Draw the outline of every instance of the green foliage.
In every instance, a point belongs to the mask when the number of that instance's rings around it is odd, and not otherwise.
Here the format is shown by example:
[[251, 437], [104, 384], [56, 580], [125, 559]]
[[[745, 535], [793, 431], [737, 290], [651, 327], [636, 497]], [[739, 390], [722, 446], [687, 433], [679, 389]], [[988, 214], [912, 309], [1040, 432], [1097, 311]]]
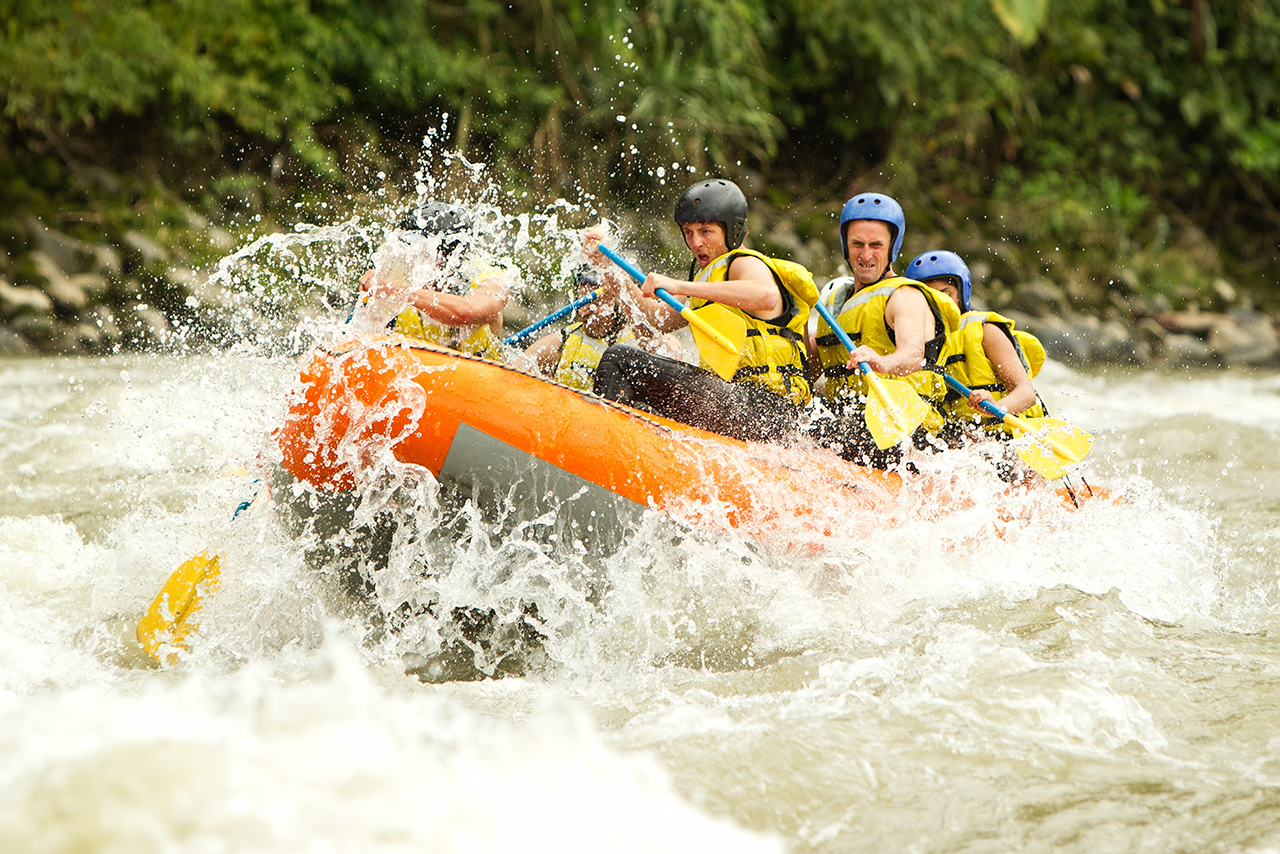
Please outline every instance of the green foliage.
[[0, 202], [11, 209], [121, 205], [84, 178], [92, 165], [130, 173], [158, 172], [215, 216], [258, 215], [302, 199], [373, 190], [378, 169], [407, 190], [422, 135], [444, 125], [449, 145], [489, 164], [506, 183], [544, 197], [580, 191], [661, 208], [693, 174], [755, 170], [792, 185], [765, 198], [806, 199], [824, 211], [854, 186], [897, 193], [920, 230], [968, 242], [1015, 240], [1101, 275], [1141, 253], [1180, 251], [1180, 235], [1204, 235], [1224, 251], [1183, 266], [1197, 286], [1225, 273], [1248, 282], [1280, 260], [1280, 7], [1269, 0], [1058, 0], [902, 0], [893, 4], [828, 0], [626, 0], [620, 3], [358, 0], [0, 0]]
[[329, 157], [313, 143], [311, 126], [350, 98], [347, 91], [333, 82], [333, 69], [346, 58], [336, 22], [309, 11], [307, 4], [280, 0], [186, 0], [154, 4], [137, 0], [50, 0], [37, 4], [10, 2], [3, 7], [5, 41], [0, 66], [0, 90], [4, 95], [4, 115], [19, 126], [60, 133], [81, 131], [115, 117], [159, 112], [177, 141], [192, 129], [213, 133], [212, 119], [225, 119], [244, 131], [274, 141], [288, 137], [295, 151], [311, 164], [324, 169]]
[[956, 213], [991, 240], [1012, 237], [1067, 253], [1070, 262], [1099, 272], [1125, 265], [1127, 254], [1173, 223], [1174, 232], [1206, 232], [1227, 251], [1206, 265], [1189, 265], [1192, 286], [1205, 286], [1227, 266], [1243, 278], [1280, 259], [1276, 244], [1280, 225], [1273, 199], [1280, 198], [1280, 72], [1280, 21], [1274, 4], [1250, 0], [1210, 4], [1201, 0], [1175, 4], [1096, 0], [1048, 4], [1033, 45], [1024, 48], [999, 5], [977, 0], [864, 5], [848, 14], [833, 0], [792, 0], [791, 36], [803, 46], [804, 61], [787, 63], [786, 87], [803, 113], [796, 121], [807, 139], [834, 139], [846, 150], [814, 158], [846, 169], [847, 184], [887, 190], [905, 199], [911, 221], [931, 220], [957, 236], [965, 231]]
[[991, 0], [993, 11], [1002, 24], [1021, 46], [1030, 46], [1036, 39], [1044, 19], [1047, 7], [1047, 0]]

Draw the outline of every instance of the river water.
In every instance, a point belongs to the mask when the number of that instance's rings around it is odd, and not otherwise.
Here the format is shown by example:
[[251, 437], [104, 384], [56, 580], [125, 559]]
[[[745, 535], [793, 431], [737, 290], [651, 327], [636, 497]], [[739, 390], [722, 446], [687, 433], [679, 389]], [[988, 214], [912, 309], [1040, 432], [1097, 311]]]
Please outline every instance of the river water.
[[[1098, 437], [1084, 477], [1121, 498], [1041, 515], [997, 535], [987, 519], [966, 512], [831, 535], [816, 549], [778, 548], [649, 516], [616, 551], [592, 556], [436, 504], [433, 483], [416, 480], [421, 541], [417, 556], [475, 594], [543, 598], [547, 657], [519, 678], [428, 684], [404, 673], [413, 633], [381, 634], [310, 568], [263, 487], [286, 394], [296, 381], [296, 357], [249, 350], [216, 354], [0, 361], [0, 852], [736, 851], [741, 852], [1280, 851], [1280, 375], [1266, 372], [1157, 373], [1130, 369], [1083, 375], [1051, 363], [1038, 381], [1055, 411]], [[189, 653], [175, 667], [156, 667], [132, 638], [137, 619], [171, 571], [204, 548], [221, 555], [224, 585], [209, 600]], [[607, 577], [607, 593], [591, 598], [581, 592], [584, 572]], [[232, 522], [231, 509], [258, 491], [254, 504]]]

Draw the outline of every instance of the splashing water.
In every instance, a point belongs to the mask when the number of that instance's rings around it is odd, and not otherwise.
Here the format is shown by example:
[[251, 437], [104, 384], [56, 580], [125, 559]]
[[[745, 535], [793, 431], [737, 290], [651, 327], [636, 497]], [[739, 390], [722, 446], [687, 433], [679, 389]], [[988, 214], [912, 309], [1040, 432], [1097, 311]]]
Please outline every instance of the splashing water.
[[[1276, 633], [1280, 478], [1274, 421], [1249, 415], [1278, 408], [1274, 374], [1083, 376], [1050, 364], [1042, 376], [1052, 410], [1098, 436], [1086, 478], [1120, 496], [1065, 512], [1041, 490], [1008, 491], [977, 452], [924, 459], [930, 481], [907, 481], [891, 515], [847, 503], [815, 472], [813, 514], [762, 537], [743, 537], [705, 508], [706, 525], [645, 511], [605, 549], [556, 512], [530, 516], [510, 502], [482, 509], [391, 454], [392, 439], [343, 447], [358, 501], [334, 503], [332, 495], [278, 476], [273, 437], [297, 388], [299, 352], [380, 331], [395, 304], [351, 316], [358, 278], [378, 256], [403, 208], [390, 203], [357, 219], [258, 237], [218, 265], [231, 346], [214, 353], [0, 362], [0, 850], [404, 851], [591, 850], [1276, 850], [1280, 813], [1269, 793], [1280, 784]], [[590, 203], [563, 202], [531, 214], [485, 183], [484, 169], [458, 158], [418, 175], [415, 203], [443, 197], [478, 209], [477, 256], [505, 259], [522, 274], [511, 312], [555, 303], [580, 255], [580, 226], [597, 217]], [[170, 571], [202, 548], [222, 556], [223, 586], [201, 612], [199, 633], [177, 667], [156, 669], [131, 638], [138, 617]], [[409, 381], [390, 408], [351, 412], [364, 425], [422, 412]], [[802, 455], [764, 450], [752, 465], [796, 465]], [[966, 498], [943, 513], [939, 482]], [[232, 522], [230, 511], [257, 490], [259, 498]]]

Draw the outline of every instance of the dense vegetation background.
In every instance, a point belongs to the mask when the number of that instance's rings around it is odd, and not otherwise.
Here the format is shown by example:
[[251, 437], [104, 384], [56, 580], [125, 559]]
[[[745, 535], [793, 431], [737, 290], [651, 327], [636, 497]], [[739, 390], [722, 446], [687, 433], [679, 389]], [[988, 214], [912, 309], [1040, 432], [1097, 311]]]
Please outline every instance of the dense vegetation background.
[[1115, 290], [1180, 304], [1201, 299], [1223, 278], [1271, 309], [1280, 305], [1280, 5], [1274, 0], [976, 0], [620, 0], [616, 3], [362, 0], [0, 0], [0, 243], [23, 240], [16, 222], [26, 213], [90, 241], [135, 229], [213, 257], [203, 230], [337, 219], [380, 189], [409, 194], [423, 134], [444, 126], [448, 144], [489, 166], [504, 186], [529, 190], [531, 203], [564, 195], [667, 216], [675, 189], [710, 171], [747, 181], [764, 214], [755, 242], [828, 248], [814, 273], [830, 275], [838, 259], [832, 217], [851, 190], [884, 190], [902, 199], [909, 215], [908, 253], [945, 244], [989, 264], [1004, 280], [1056, 277], [1079, 302], [1101, 304]]

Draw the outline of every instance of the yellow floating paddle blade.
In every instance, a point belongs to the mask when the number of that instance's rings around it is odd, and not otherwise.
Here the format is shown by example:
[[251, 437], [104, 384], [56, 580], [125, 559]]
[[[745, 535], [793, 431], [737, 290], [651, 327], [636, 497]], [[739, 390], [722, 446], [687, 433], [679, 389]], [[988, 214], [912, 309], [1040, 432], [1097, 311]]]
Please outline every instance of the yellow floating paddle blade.
[[741, 317], [723, 305], [711, 303], [695, 311], [686, 306], [681, 310], [681, 314], [690, 324], [694, 341], [703, 363], [723, 379], [729, 382], [736, 373], [746, 341], [746, 323]]
[[162, 660], [159, 649], [163, 646], [187, 650], [186, 639], [199, 625], [192, 619], [200, 609], [202, 596], [216, 590], [219, 584], [219, 558], [202, 552], [182, 564], [167, 580], [139, 623], [136, 632], [137, 638], [148, 655], [159, 663], [171, 665], [177, 662], [177, 656], [171, 652]]
[[[1010, 413], [991, 401], [983, 401], [979, 408], [998, 418], [1016, 434], [1036, 434], [1035, 442], [1018, 450], [1018, 454], [1029, 466], [1047, 479], [1052, 480], [1064, 476], [1066, 468], [1082, 461], [1089, 451], [1093, 442], [1093, 436], [1060, 419], [1052, 418], [1023, 418]], [[955, 393], [967, 397], [972, 393], [968, 387], [950, 375], [944, 375], [944, 380]]]
[[[864, 419], [875, 443], [882, 450], [895, 446], [918, 428], [929, 414], [929, 407], [909, 384], [902, 380], [881, 378], [871, 370], [867, 362], [859, 362], [859, 368], [871, 391], [864, 409]], [[853, 341], [824, 304], [820, 301], [812, 307], [851, 355], [855, 349]]]
[[873, 372], [863, 372], [871, 390], [864, 412], [864, 416], [869, 430], [878, 447], [883, 450], [896, 445], [911, 434], [923, 423], [929, 412], [929, 407], [909, 384], [902, 380], [880, 377]]
[[1019, 457], [1029, 466], [1047, 479], [1051, 480], [1063, 477], [1068, 467], [1081, 462], [1091, 449], [1093, 438], [1090, 434], [1060, 419], [1052, 418], [1021, 418], [1008, 414], [1003, 421], [1018, 433], [1034, 435], [1033, 443], [1018, 450]]

